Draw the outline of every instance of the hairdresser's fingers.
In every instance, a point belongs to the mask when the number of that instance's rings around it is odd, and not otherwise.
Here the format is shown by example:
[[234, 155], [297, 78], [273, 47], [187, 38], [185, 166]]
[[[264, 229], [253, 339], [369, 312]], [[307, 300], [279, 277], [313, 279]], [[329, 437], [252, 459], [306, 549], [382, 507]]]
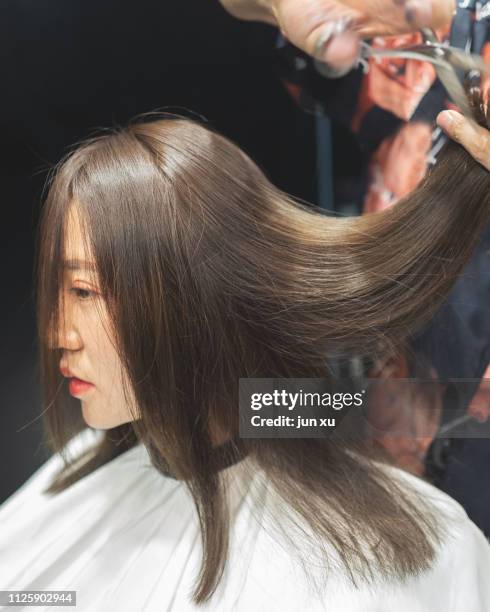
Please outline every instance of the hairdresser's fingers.
[[362, 38], [370, 38], [374, 36], [386, 36], [414, 31], [423, 27], [430, 27], [434, 29], [445, 27], [451, 23], [455, 10], [456, 0], [369, 0], [342, 0], [343, 5], [362, 12], [364, 18], [358, 25], [357, 31]]
[[414, 31], [425, 25], [435, 28], [449, 25], [454, 11], [454, 0], [371, 0], [367, 2], [363, 0], [269, 0], [269, 5], [281, 30], [292, 43], [317, 59], [337, 68], [352, 68], [358, 58], [361, 39], [381, 35], [390, 35]]
[[342, 0], [272, 0], [271, 5], [280, 29], [292, 44], [319, 60], [340, 68], [345, 67], [349, 68], [354, 65], [359, 55], [360, 39], [356, 31], [357, 25], [363, 20], [364, 12], [349, 6]]
[[358, 57], [361, 39], [366, 38], [404, 33], [417, 30], [423, 26], [437, 28], [449, 25], [455, 9], [455, 0], [218, 0], [234, 16], [242, 19], [262, 21], [279, 27], [286, 38], [311, 56], [338, 69], [339, 74], [346, 72], [355, 65]]
[[460, 144], [481, 164], [488, 170], [490, 170], [490, 132], [473, 121], [465, 117], [456, 111], [451, 110], [441, 112], [437, 118], [437, 123], [444, 131], [448, 136]]

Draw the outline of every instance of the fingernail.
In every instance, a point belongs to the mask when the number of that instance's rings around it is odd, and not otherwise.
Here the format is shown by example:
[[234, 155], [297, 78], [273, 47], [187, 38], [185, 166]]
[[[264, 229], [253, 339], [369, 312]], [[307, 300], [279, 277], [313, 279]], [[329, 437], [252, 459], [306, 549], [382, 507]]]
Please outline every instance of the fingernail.
[[449, 131], [453, 125], [458, 114], [454, 111], [447, 110], [449, 111], [444, 111], [439, 114], [437, 118], [437, 123], [440, 127], [446, 131]]
[[335, 23], [331, 22], [327, 22], [319, 35], [315, 44], [314, 56], [318, 59], [322, 59], [323, 54], [328, 44], [330, 43], [335, 31]]

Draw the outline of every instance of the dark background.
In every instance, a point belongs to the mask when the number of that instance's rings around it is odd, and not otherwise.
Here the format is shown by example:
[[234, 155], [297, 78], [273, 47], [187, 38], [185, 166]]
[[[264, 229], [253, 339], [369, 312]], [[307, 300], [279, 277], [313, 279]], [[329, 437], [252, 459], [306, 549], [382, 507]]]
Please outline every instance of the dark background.
[[316, 199], [314, 120], [295, 106], [275, 73], [272, 59], [277, 30], [268, 26], [237, 21], [226, 13], [217, 0], [140, 0], [133, 2], [122, 0], [5, 0], [0, 11], [0, 125], [1, 220], [0, 228], [1, 294], [0, 407], [1, 413], [0, 466], [0, 501], [8, 497], [49, 455], [41, 443], [41, 400], [37, 364], [37, 347], [33, 297], [33, 263], [35, 230], [47, 171], [60, 159], [68, 146], [92, 133], [98, 127], [121, 125], [139, 113], [160, 109], [184, 112], [184, 108], [204, 116], [216, 128], [242, 146], [256, 160], [276, 185], [311, 202]]

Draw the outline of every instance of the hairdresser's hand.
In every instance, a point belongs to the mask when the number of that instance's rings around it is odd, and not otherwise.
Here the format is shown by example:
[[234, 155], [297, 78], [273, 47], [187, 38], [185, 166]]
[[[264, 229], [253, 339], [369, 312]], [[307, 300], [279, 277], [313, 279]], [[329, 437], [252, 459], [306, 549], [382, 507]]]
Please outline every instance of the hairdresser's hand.
[[453, 110], [441, 112], [437, 118], [437, 123], [445, 132], [448, 136], [460, 144], [482, 165], [488, 170], [490, 170], [490, 132], [473, 121], [468, 119], [461, 114]]
[[[285, 36], [296, 46], [309, 54], [342, 70], [353, 66], [358, 56], [360, 39], [376, 36], [399, 34], [416, 30], [422, 26], [437, 28], [449, 25], [455, 9], [455, 0], [219, 0], [232, 15], [242, 19], [262, 21], [279, 27]], [[337, 23], [340, 30], [334, 30]]]

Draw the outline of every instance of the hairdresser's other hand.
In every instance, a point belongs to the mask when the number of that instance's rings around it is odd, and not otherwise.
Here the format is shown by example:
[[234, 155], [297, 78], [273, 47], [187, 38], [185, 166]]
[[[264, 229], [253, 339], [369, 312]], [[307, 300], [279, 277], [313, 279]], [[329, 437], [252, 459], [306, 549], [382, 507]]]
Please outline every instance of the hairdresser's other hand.
[[490, 170], [490, 132], [485, 128], [480, 126], [475, 122], [465, 117], [457, 111], [451, 110], [441, 112], [437, 118], [437, 123], [444, 131], [448, 136], [460, 144], [482, 165], [488, 170]]
[[[221, 4], [233, 15], [242, 19], [266, 22], [279, 27], [286, 38], [296, 46], [312, 56], [341, 70], [352, 66], [358, 58], [360, 39], [404, 33], [416, 30], [423, 26], [437, 28], [449, 25], [455, 9], [455, 0], [220, 0]], [[336, 24], [345, 31], [334, 33]], [[330, 40], [325, 44], [318, 45], [323, 40]], [[329, 32], [334, 35], [328, 39]]]

